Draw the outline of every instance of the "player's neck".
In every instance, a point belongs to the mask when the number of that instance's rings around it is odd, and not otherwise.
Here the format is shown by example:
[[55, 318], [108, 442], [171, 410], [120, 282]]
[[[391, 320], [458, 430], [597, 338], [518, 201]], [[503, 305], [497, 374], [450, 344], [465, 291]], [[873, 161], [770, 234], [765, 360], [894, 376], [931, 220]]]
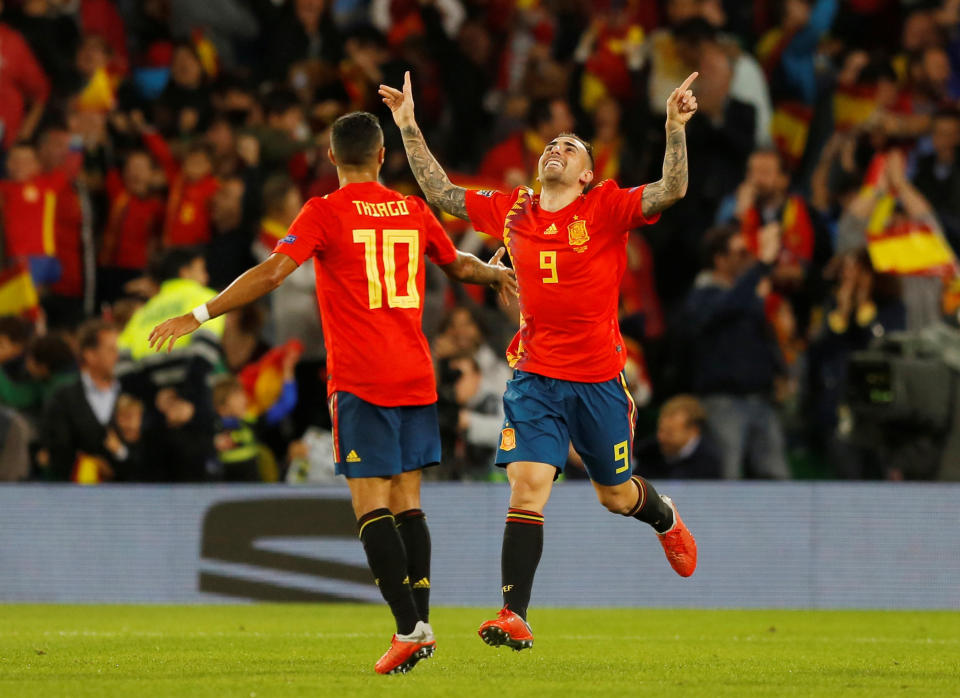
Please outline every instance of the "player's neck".
[[544, 185], [540, 194], [539, 203], [539, 207], [543, 210], [549, 212], [555, 212], [564, 208], [573, 202], [583, 193], [583, 188], [578, 184], [574, 186], [555, 185], [553, 186]]
[[341, 188], [349, 184], [360, 183], [376, 183], [378, 180], [379, 168], [354, 168], [338, 167], [337, 171], [339, 182]]

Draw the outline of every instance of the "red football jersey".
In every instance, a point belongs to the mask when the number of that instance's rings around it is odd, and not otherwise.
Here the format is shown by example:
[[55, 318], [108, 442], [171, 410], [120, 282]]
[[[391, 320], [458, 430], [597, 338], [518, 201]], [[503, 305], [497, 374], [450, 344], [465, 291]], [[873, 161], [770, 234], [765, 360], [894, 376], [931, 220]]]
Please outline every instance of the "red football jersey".
[[6, 254], [10, 257], [33, 256], [54, 256], [57, 252], [55, 228], [58, 195], [67, 187], [67, 178], [61, 171], [39, 175], [25, 182], [17, 182], [9, 180], [0, 181], [0, 195], [3, 199], [2, 218]]
[[618, 292], [626, 264], [626, 247], [629, 229], [656, 222], [659, 216], [648, 219], [642, 214], [642, 186], [621, 190], [613, 181], [605, 181], [557, 212], [544, 211], [530, 189], [521, 186], [509, 194], [485, 191], [466, 193], [466, 207], [472, 223], [479, 230], [504, 241], [513, 263], [520, 291], [521, 326], [506, 355], [513, 367], [552, 378], [582, 382], [602, 382], [616, 377], [625, 364], [626, 352], [618, 325]]
[[435, 378], [428, 343], [422, 331], [424, 280], [423, 254], [440, 266], [455, 262], [458, 251], [425, 203], [417, 197], [402, 195], [374, 182], [349, 184], [324, 197], [309, 199], [274, 251], [286, 254], [299, 264], [315, 256], [316, 285], [327, 352], [328, 394], [343, 390], [379, 406], [425, 405], [437, 401]]

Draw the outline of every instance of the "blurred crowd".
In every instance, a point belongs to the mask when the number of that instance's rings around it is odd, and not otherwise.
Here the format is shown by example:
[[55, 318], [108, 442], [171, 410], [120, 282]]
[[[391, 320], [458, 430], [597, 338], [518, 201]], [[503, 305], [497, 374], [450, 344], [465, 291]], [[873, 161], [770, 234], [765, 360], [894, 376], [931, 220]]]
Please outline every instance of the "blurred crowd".
[[[323, 341], [309, 262], [265, 301], [208, 323], [164, 354], [152, 353], [146, 339], [153, 324], [204, 302], [272, 249], [307, 198], [335, 190], [338, 178], [326, 155], [331, 121], [351, 110], [377, 113], [386, 135], [385, 185], [417, 194], [397, 130], [376, 92], [380, 82], [396, 86], [412, 70], [419, 124], [454, 183], [472, 188], [536, 186], [536, 164], [546, 142], [560, 132], [573, 130], [594, 142], [597, 177], [629, 186], [659, 179], [664, 147], [664, 103], [669, 92], [695, 69], [699, 112], [687, 128], [690, 192], [655, 225], [630, 235], [621, 295], [621, 328], [630, 348], [627, 375], [641, 410], [634, 446], [638, 471], [651, 478], [931, 478], [936, 472], [888, 460], [853, 436], [849, 358], [889, 333], [957, 322], [960, 227], [960, 0], [0, 0], [0, 478], [86, 482], [317, 481], [331, 473]], [[500, 398], [511, 372], [502, 353], [516, 328], [517, 308], [502, 307], [486, 288], [460, 287], [428, 271], [425, 328], [436, 358], [445, 467], [432, 470], [434, 478], [489, 479], [502, 416]], [[498, 246], [463, 221], [441, 218], [459, 247], [485, 256]]]

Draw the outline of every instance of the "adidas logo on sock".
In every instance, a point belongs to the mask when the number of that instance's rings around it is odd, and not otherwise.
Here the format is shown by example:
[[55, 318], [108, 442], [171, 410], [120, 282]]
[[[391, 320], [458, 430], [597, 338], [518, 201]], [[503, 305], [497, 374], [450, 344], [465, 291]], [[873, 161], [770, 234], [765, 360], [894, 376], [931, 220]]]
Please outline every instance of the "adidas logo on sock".
[[430, 584], [428, 578], [423, 577], [412, 585], [412, 588], [417, 589], [430, 589]]
[[355, 450], [350, 450], [346, 458], [347, 463], [352, 463], [361, 462], [361, 458], [358, 455]]

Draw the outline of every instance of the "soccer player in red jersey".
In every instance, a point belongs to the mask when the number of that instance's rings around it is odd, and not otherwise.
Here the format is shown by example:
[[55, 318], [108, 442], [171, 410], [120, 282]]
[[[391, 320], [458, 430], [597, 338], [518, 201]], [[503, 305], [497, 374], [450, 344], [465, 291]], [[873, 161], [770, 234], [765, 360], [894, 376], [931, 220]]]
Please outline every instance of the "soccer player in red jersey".
[[434, 651], [435, 641], [428, 620], [430, 544], [424, 516], [420, 506], [420, 468], [438, 463], [440, 456], [436, 384], [429, 348], [421, 328], [424, 288], [424, 253], [455, 280], [494, 286], [506, 298], [517, 290], [512, 271], [500, 264], [501, 249], [489, 265], [456, 249], [426, 204], [420, 198], [398, 194], [376, 182], [384, 159], [383, 134], [375, 116], [356, 111], [337, 120], [332, 128], [329, 156], [337, 169], [341, 188], [325, 197], [309, 199], [268, 259], [244, 273], [219, 295], [190, 313], [165, 321], [154, 329], [149, 339], [158, 351], [181, 336], [197, 329], [201, 323], [259, 298], [275, 288], [304, 261], [315, 257], [318, 296], [328, 355], [328, 398], [333, 423], [336, 470], [347, 477], [361, 538], [371, 570], [396, 619], [397, 632], [375, 668], [378, 673], [405, 672]]
[[659, 495], [649, 482], [631, 474], [630, 452], [637, 413], [622, 373], [627, 353], [618, 326], [618, 290], [625, 267], [628, 230], [657, 222], [660, 212], [684, 196], [688, 181], [685, 126], [698, 108], [690, 87], [697, 74], [693, 73], [667, 100], [666, 145], [662, 180], [625, 190], [609, 180], [591, 188], [594, 176], [591, 146], [573, 134], [560, 134], [546, 145], [538, 164], [541, 195], [521, 186], [509, 193], [468, 191], [452, 184], [428, 149], [415, 121], [409, 72], [401, 91], [381, 84], [380, 93], [401, 130], [410, 165], [429, 202], [452, 214], [468, 220], [479, 230], [503, 240], [517, 272], [522, 324], [507, 354], [516, 372], [504, 395], [505, 419], [495, 462], [506, 468], [511, 492], [502, 549], [502, 590], [505, 604], [497, 618], [481, 625], [480, 635], [489, 645], [506, 645], [518, 650], [532, 645], [533, 637], [526, 615], [534, 576], [543, 546], [543, 511], [555, 478], [565, 465], [570, 442], [582, 457], [600, 501], [609, 511], [642, 520], [654, 527], [672, 567], [683, 577], [693, 573], [696, 563], [696, 545], [670, 499]]

